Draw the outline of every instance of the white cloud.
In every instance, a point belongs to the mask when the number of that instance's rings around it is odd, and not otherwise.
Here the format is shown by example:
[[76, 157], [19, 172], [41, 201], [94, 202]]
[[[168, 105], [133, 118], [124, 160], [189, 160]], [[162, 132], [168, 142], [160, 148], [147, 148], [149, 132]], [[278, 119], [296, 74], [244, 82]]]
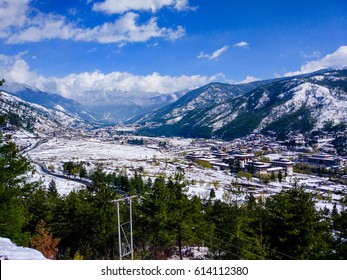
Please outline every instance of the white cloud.
[[20, 30], [9, 36], [6, 43], [13, 44], [17, 43], [34, 42], [38, 42], [43, 40], [52, 39], [64, 39], [66, 40], [74, 38], [79, 31], [71, 24], [67, 23], [65, 17], [49, 14], [50, 15], [39, 14], [34, 18], [27, 21], [27, 27]]
[[[106, 74], [96, 71], [92, 72], [87, 72], [76, 74], [71, 74], [59, 79], [54, 79], [55, 85], [50, 84], [51, 88], [56, 92], [68, 97], [73, 98], [75, 93], [80, 93], [97, 88], [97, 89], [112, 90], [117, 89], [122, 91], [135, 92], [151, 92], [168, 93], [188, 88], [200, 86], [213, 80], [213, 78], [198, 75], [188, 76], [183, 75], [181, 76], [163, 76], [155, 72], [149, 75], [144, 76], [142, 75], [136, 75], [126, 72], [114, 72]], [[48, 79], [48, 81], [52, 81], [52, 79]], [[47, 87], [45, 90], [49, 90]]]
[[193, 7], [189, 6], [189, 1], [187, 0], [177, 0], [174, 2], [176, 2], [174, 7], [179, 11], [190, 10], [196, 10], [196, 7]]
[[262, 79], [249, 75], [242, 81], [238, 82], [240, 84], [245, 84], [257, 81], [259, 81]]
[[45, 40], [56, 39], [104, 43], [124, 43], [145, 42], [153, 38], [162, 38], [170, 40], [175, 40], [185, 35], [185, 30], [181, 25], [176, 28], [159, 27], [155, 17], [150, 18], [148, 22], [139, 24], [139, 15], [132, 12], [128, 12], [117, 19], [113, 22], [107, 22], [103, 24], [89, 28], [81, 28], [74, 22], [69, 22], [65, 16], [52, 14], [44, 14], [36, 11], [29, 16], [29, 4], [30, 0], [14, 0], [0, 2], [0, 14], [1, 18], [0, 25], [0, 38], [6, 38], [6, 43], [10, 44], [14, 44], [30, 42], [39, 42]]
[[9, 56], [0, 54], [0, 77], [5, 79], [5, 80], [10, 82], [14, 81], [18, 83], [28, 83], [28, 81], [33, 81], [40, 78], [36, 73], [31, 71], [29, 66], [26, 61], [21, 58], [27, 54], [27, 52], [23, 52], [13, 56]]
[[89, 90], [96, 89], [112, 90], [117, 89], [122, 91], [137, 92], [148, 92], [169, 93], [189, 88], [195, 88], [224, 77], [221, 73], [211, 77], [198, 75], [164, 76], [155, 72], [149, 75], [136, 75], [126, 72], [113, 72], [105, 74], [99, 71], [87, 72], [70, 74], [63, 77], [45, 77], [31, 70], [29, 64], [21, 57], [25, 54], [20, 54], [16, 56], [8, 56], [0, 54], [0, 78], [4, 77], [6, 81], [26, 84], [32, 87], [45, 91], [60, 94], [68, 98], [74, 98], [75, 95]]
[[11, 32], [11, 28], [16, 27], [14, 28], [19, 28], [25, 25], [27, 18], [27, 13], [29, 9], [29, 4], [30, 0], [0, 0], [0, 38], [4, 38], [8, 36]]
[[227, 45], [215, 51], [212, 54], [208, 55], [210, 54], [205, 54], [202, 52], [201, 51], [197, 58], [206, 58], [210, 60], [213, 60], [218, 58], [219, 57], [230, 48]]
[[233, 47], [237, 47], [246, 48], [249, 46], [249, 43], [244, 41], [242, 41], [233, 45], [235, 46]]
[[299, 71], [289, 72], [284, 75], [285, 76], [292, 76], [297, 75], [304, 74], [320, 70], [320, 69], [331, 68], [346, 67], [347, 65], [347, 46], [340, 46], [336, 51], [332, 53], [327, 55], [321, 59], [319, 60], [311, 61], [302, 66], [301, 67]]
[[191, 9], [189, 6], [188, 0], [130, 0], [132, 1], [126, 0], [105, 0], [105, 1], [94, 3], [93, 10], [96, 11], [104, 12], [108, 14], [121, 14], [130, 11], [148, 11], [155, 12], [165, 7], [172, 7], [177, 10], [180, 11]]
[[175, 30], [168, 28], [161, 28], [158, 26], [156, 18], [152, 18], [145, 24], [141, 25], [137, 25], [137, 22], [139, 15], [132, 12], [129, 12], [117, 20], [113, 23], [108, 23], [89, 29], [84, 30], [78, 29], [73, 39], [80, 41], [96, 41], [100, 43], [109, 43], [132, 42], [145, 42], [152, 38], [164, 38], [172, 40], [178, 39], [186, 33], [183, 27], [179, 27]]

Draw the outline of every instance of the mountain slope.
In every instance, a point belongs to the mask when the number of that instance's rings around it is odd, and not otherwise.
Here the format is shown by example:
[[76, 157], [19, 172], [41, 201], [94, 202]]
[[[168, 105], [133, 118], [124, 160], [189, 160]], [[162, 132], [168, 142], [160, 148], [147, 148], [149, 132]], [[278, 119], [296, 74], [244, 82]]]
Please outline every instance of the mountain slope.
[[[292, 131], [298, 131], [302, 132], [309, 131], [315, 128], [322, 128], [326, 122], [331, 121], [337, 123], [347, 121], [347, 76], [347, 70], [333, 70], [329, 71], [322, 71], [308, 75], [269, 81], [263, 83], [253, 84], [253, 89], [247, 85], [240, 85], [232, 86], [223, 84], [213, 85], [208, 85], [188, 94], [173, 104], [146, 116], [139, 123], [144, 126], [140, 132], [155, 135], [174, 135], [194, 137], [210, 137], [215, 136], [227, 139], [244, 136], [252, 132], [273, 130], [280, 133], [286, 133]], [[234, 87], [234, 92], [227, 98], [219, 98], [221, 92], [227, 92]]]
[[288, 80], [276, 82], [266, 86], [257, 89], [244, 96], [244, 101], [239, 108], [239, 112], [235, 118], [224, 126], [214, 132], [217, 135], [224, 138], [231, 138], [245, 135], [255, 131], [261, 131], [265, 132], [271, 130], [284, 134], [292, 131], [307, 132], [313, 129], [322, 129], [325, 123], [331, 122], [336, 124], [347, 121], [347, 79], [347, 70], [339, 70], [337, 71], [327, 71], [323, 73], [315, 73], [311, 75], [303, 77], [295, 77]]
[[84, 120], [89, 121], [94, 121], [96, 120], [93, 114], [87, 110], [84, 106], [77, 102], [71, 99], [64, 98], [63, 96], [57, 94], [53, 94], [41, 91], [40, 90], [31, 88], [25, 85], [14, 83], [5, 83], [2, 89], [7, 92], [20, 98], [26, 101], [33, 103], [52, 109], [56, 109], [70, 115], [75, 116]]
[[9, 124], [13, 127], [26, 129], [33, 132], [47, 133], [55, 131], [64, 130], [64, 128], [79, 128], [85, 126], [84, 121], [76, 117], [65, 114], [65, 113], [55, 109], [49, 109], [33, 103], [28, 102], [20, 98], [3, 91], [0, 91], [0, 115], [6, 114], [8, 116]]

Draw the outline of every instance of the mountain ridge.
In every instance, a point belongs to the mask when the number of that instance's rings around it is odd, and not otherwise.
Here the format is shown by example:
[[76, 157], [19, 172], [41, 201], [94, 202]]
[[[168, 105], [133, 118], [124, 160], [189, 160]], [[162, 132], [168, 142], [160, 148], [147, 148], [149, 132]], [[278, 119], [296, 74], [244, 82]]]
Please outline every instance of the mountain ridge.
[[[329, 69], [308, 74], [265, 81], [253, 85], [254, 87], [243, 88], [243, 93], [235, 94], [228, 99], [207, 104], [206, 99], [202, 102], [203, 106], [189, 107], [189, 103], [186, 98], [195, 94], [191, 92], [187, 93], [185, 97], [172, 104], [145, 116], [137, 122], [141, 127], [138, 132], [150, 135], [183, 136], [188, 137], [218, 137], [226, 139], [241, 137], [254, 132], [274, 130], [278, 133], [287, 133], [291, 131], [303, 132], [323, 127], [326, 122], [347, 122], [347, 111], [343, 108], [347, 108], [347, 69], [335, 70]], [[206, 94], [215, 84], [210, 84], [195, 90], [195, 93]], [[240, 86], [236, 85], [234, 89], [242, 90]], [[189, 108], [189, 110], [181, 110], [181, 108]], [[224, 87], [231, 87], [219, 83]], [[216, 93], [212, 91], [210, 97]]]
[[0, 90], [0, 115], [6, 115], [9, 122], [10, 127], [18, 129], [23, 128], [29, 131], [44, 134], [59, 131], [64, 131], [64, 128], [78, 129], [83, 127], [87, 124], [83, 120], [75, 116], [69, 115], [59, 110], [52, 108], [52, 109], [33, 103], [24, 100], [3, 90]]
[[24, 84], [12, 83], [6, 83], [2, 86], [2, 90], [8, 93], [18, 97], [26, 101], [40, 105], [49, 109], [56, 109], [70, 115], [78, 117], [86, 121], [92, 122], [97, 120], [96, 119], [92, 112], [91, 112], [81, 104], [72, 99], [68, 99], [60, 95], [52, 93], [45, 92], [35, 88], [29, 86]]

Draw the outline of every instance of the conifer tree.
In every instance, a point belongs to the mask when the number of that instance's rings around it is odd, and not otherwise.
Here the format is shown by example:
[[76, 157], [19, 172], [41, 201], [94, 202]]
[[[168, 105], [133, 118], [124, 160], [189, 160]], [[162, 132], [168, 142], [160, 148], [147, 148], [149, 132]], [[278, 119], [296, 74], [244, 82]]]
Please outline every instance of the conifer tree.
[[[27, 196], [27, 192], [30, 188], [30, 184], [27, 183], [24, 175], [30, 168], [29, 162], [23, 157], [19, 155], [19, 151], [15, 143], [8, 137], [3, 137], [3, 136], [0, 130], [0, 236], [7, 237], [17, 244], [20, 245], [28, 245], [29, 237], [29, 233], [23, 231], [23, 227], [28, 223], [28, 219], [27, 210], [23, 199]], [[3, 125], [6, 119], [7, 118], [2, 118]]]
[[48, 191], [52, 196], [57, 196], [58, 194], [58, 193], [55, 180], [53, 179], [52, 179], [49, 184]]
[[[319, 213], [316, 209], [312, 195], [305, 192], [300, 188], [297, 187], [280, 193], [269, 198], [266, 202], [266, 208], [268, 212], [267, 221], [265, 228], [271, 248], [297, 259], [315, 259], [319, 257], [315, 252], [319, 252], [318, 248], [324, 248], [329, 239], [329, 229], [323, 226], [320, 222], [320, 217]], [[280, 258], [286, 258], [285, 256], [273, 254], [271, 258], [275, 259]]]

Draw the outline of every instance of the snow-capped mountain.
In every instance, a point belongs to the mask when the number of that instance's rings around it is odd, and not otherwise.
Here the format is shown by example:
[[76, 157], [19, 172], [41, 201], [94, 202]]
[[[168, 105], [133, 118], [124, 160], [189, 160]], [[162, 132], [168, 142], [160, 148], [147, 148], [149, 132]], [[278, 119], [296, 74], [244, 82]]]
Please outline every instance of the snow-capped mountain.
[[212, 83], [207, 85], [200, 88], [194, 90], [188, 93], [184, 96], [175, 102], [165, 107], [159, 109], [146, 115], [138, 121], [141, 123], [146, 122], [156, 121], [160, 121], [167, 124], [174, 124], [180, 121], [192, 112], [218, 104], [224, 102], [229, 99], [242, 95], [244, 93], [242, 85], [232, 85], [220, 83]]
[[85, 122], [77, 117], [69, 115], [57, 109], [49, 109], [37, 104], [29, 102], [8, 93], [4, 91], [0, 91], [0, 115], [6, 114], [9, 124], [18, 128], [23, 128], [34, 132], [45, 133], [61, 130], [65, 128], [77, 128], [85, 126]]
[[6, 83], [2, 86], [2, 90], [12, 94], [26, 101], [40, 105], [50, 109], [56, 109], [70, 115], [75, 116], [84, 120], [89, 121], [94, 121], [96, 120], [92, 112], [88, 111], [84, 106], [74, 100], [65, 98], [61, 95], [44, 92], [26, 85], [15, 83]]
[[322, 71], [308, 75], [292, 77], [276, 80], [271, 80], [258, 83], [244, 85], [210, 84], [189, 93], [173, 104], [146, 115], [138, 123], [144, 126], [142, 132], [159, 135], [174, 135], [200, 137], [208, 137], [215, 136], [227, 139], [243, 136], [253, 132], [270, 130], [281, 132], [299, 131], [303, 132], [321, 128], [328, 122], [336, 123], [347, 122], [347, 69], [341, 70], [330, 70]]
[[99, 120], [114, 122], [122, 122], [140, 115], [145, 114], [159, 108], [167, 105], [175, 101], [184, 95], [187, 91], [187, 90], [166, 94], [161, 94], [153, 92], [127, 92], [114, 89], [95, 89], [76, 94], [74, 98], [76, 100], [95, 114]]
[[89, 122], [99, 122], [116, 123], [123, 122], [134, 117], [145, 114], [159, 108], [167, 105], [175, 101], [184, 95], [189, 90], [184, 90], [177, 92], [166, 94], [161, 94], [154, 92], [126, 92], [115, 89], [96, 89], [78, 93], [74, 93], [74, 99], [69, 99], [57, 94], [45, 92], [27, 85], [10, 82], [6, 82], [1, 89], [26, 101], [37, 104], [50, 109], [56, 109], [69, 115], [77, 117]]

